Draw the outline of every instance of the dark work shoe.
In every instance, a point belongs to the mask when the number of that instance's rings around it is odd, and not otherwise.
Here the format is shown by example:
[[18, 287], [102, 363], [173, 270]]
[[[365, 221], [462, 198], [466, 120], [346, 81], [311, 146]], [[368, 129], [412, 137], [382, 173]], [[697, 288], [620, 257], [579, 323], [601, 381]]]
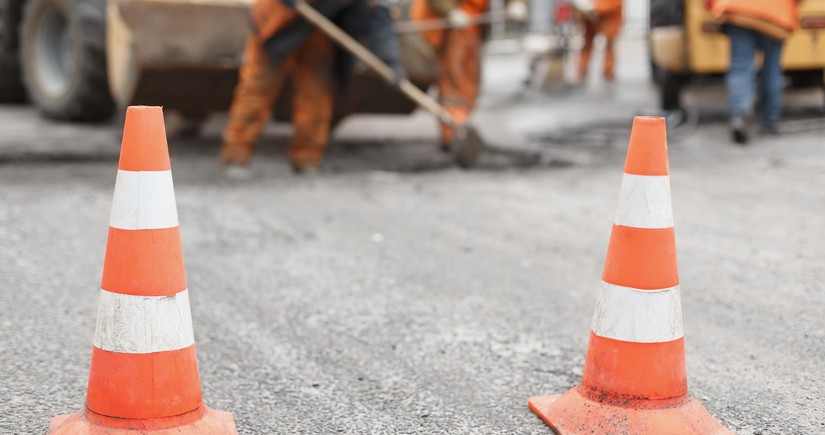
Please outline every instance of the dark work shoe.
[[320, 166], [304, 166], [300, 167], [292, 165], [292, 169], [294, 174], [299, 175], [310, 178], [316, 177], [320, 176], [321, 169]]
[[322, 162], [322, 157], [318, 156], [312, 156], [292, 155], [290, 158], [290, 164], [294, 174], [299, 175], [311, 176], [318, 175]]
[[759, 134], [763, 136], [777, 136], [780, 134], [778, 128], [775, 126], [765, 127], [767, 126], [761, 126], [759, 130]]
[[244, 181], [252, 179], [252, 172], [249, 165], [245, 165], [236, 163], [229, 163], [224, 166], [224, 173], [225, 177], [231, 180], [240, 181]]
[[748, 143], [749, 138], [747, 130], [747, 125], [746, 118], [741, 115], [733, 115], [730, 119], [729, 123], [731, 131], [733, 141], [738, 144], [743, 145]]
[[294, 174], [310, 175], [317, 174], [323, 160], [323, 148], [308, 146], [296, 146], [291, 143], [288, 153], [289, 161]]

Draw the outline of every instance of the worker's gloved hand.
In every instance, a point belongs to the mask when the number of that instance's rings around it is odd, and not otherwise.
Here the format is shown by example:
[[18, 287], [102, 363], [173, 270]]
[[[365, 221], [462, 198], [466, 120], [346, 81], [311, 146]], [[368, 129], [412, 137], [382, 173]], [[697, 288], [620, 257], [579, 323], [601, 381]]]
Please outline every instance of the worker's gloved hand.
[[508, 19], [514, 21], [523, 22], [527, 20], [528, 16], [528, 10], [527, 6], [525, 2], [521, 0], [512, 0], [507, 4], [506, 11], [506, 15]]
[[449, 23], [452, 28], [456, 28], [461, 29], [469, 27], [471, 23], [470, 17], [467, 13], [460, 9], [456, 8], [451, 10], [448, 14], [447, 18]]

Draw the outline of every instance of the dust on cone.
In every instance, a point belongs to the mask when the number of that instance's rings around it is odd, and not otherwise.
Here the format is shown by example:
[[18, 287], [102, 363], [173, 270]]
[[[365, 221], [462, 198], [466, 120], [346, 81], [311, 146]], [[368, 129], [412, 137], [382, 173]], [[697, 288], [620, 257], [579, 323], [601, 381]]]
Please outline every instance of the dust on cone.
[[589, 344], [581, 384], [560, 396], [529, 398], [529, 408], [560, 434], [590, 433], [669, 434], [718, 434], [730, 432], [714, 419], [700, 403], [688, 395], [685, 362], [682, 317], [670, 191], [665, 122], [661, 117], [636, 117], [633, 124], [619, 199], [618, 209], [606, 257], [600, 293], [591, 327]]
[[197, 362], [171, 170], [161, 107], [129, 107], [127, 111], [120, 160], [111, 213], [85, 409], [72, 414], [55, 417], [50, 424], [51, 434], [237, 434], [233, 418], [229, 413], [213, 410], [203, 405]]

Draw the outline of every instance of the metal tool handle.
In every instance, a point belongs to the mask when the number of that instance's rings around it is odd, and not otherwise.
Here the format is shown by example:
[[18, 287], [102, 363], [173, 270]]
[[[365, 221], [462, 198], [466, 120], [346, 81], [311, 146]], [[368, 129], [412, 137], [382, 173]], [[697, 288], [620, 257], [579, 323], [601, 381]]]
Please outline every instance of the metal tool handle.
[[[448, 19], [444, 18], [439, 18], [430, 20], [414, 21], [404, 21], [395, 24], [395, 30], [397, 34], [402, 34], [422, 32], [448, 29], [452, 27]], [[476, 25], [507, 21], [507, 16], [505, 11], [491, 11], [479, 15], [470, 17], [470, 25]]]
[[305, 0], [296, 0], [295, 9], [301, 16], [314, 25], [341, 46], [366, 64], [388, 82], [397, 86], [410, 99], [439, 118], [440, 121], [454, 127], [457, 125], [447, 111], [435, 100], [406, 79], [399, 79], [393, 70], [369, 50], [308, 4]]

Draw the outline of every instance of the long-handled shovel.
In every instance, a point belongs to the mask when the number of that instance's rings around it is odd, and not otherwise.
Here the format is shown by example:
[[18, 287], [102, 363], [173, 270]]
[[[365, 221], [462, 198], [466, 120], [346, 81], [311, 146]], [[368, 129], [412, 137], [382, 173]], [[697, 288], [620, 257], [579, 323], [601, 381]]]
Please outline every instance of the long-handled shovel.
[[[451, 24], [449, 20], [445, 18], [432, 19], [420, 21], [407, 21], [396, 23], [395, 28], [396, 34], [403, 34], [420, 32], [447, 29], [451, 28]], [[505, 11], [492, 11], [476, 16], [471, 16], [469, 23], [473, 25], [494, 23], [507, 21], [508, 17]]]
[[353, 55], [365, 63], [389, 83], [395, 85], [409, 98], [418, 105], [432, 113], [442, 122], [455, 129], [457, 138], [451, 146], [457, 163], [464, 167], [470, 167], [474, 165], [484, 148], [483, 140], [475, 128], [467, 124], [458, 125], [449, 113], [431, 97], [406, 79], [400, 79], [392, 69], [365, 47], [316, 10], [304, 0], [297, 0], [295, 4], [295, 10], [304, 18], [319, 29]]

